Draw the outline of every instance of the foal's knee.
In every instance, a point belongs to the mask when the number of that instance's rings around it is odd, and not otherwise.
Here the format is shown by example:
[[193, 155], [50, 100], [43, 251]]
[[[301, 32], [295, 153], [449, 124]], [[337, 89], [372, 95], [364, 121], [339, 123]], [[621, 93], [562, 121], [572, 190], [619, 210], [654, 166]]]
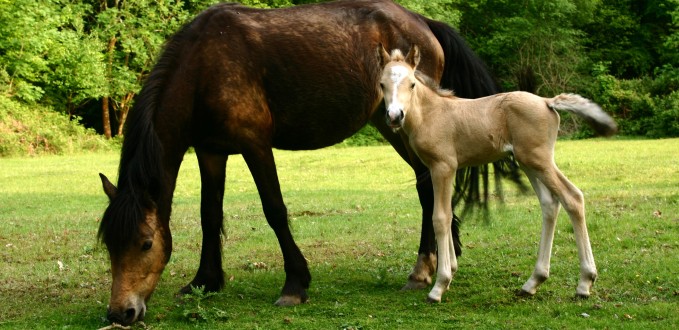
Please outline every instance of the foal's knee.
[[447, 216], [446, 216], [445, 212], [435, 212], [432, 217], [432, 220], [435, 234], [436, 233], [443, 233], [449, 230], [451, 230], [452, 220]]

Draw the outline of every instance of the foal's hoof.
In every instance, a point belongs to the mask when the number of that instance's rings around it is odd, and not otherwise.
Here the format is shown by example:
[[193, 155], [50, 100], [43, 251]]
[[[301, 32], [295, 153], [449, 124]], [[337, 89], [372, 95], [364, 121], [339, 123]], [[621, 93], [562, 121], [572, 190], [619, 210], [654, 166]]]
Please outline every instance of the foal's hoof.
[[519, 297], [533, 297], [534, 295], [534, 293], [529, 292], [522, 289], [515, 291], [515, 295]]
[[441, 298], [433, 298], [429, 296], [428, 296], [426, 300], [427, 303], [436, 304], [434, 303], [439, 303], [441, 302]]
[[576, 293], [575, 296], [576, 299], [580, 299], [584, 300], [589, 299], [590, 295], [589, 293], [583, 294], [585, 293]]
[[306, 303], [308, 300], [308, 296], [303, 299], [299, 296], [291, 295], [284, 295], [279, 298], [275, 303], [276, 306], [293, 306], [298, 305], [302, 303]]

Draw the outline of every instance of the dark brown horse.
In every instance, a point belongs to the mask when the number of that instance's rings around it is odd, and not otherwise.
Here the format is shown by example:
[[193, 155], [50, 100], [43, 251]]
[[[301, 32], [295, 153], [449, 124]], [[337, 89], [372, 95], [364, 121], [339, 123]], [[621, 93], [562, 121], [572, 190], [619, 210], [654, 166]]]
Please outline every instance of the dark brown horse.
[[[305, 302], [311, 277], [306, 261], [296, 244], [289, 229], [287, 212], [279, 186], [272, 148], [296, 150], [321, 148], [337, 143], [350, 136], [371, 120], [412, 168], [419, 179], [417, 189], [422, 208], [422, 232], [418, 259], [405, 288], [421, 288], [429, 285], [436, 266], [436, 247], [432, 224], [433, 189], [427, 169], [398, 134], [394, 134], [385, 123], [379, 89], [380, 68], [375, 50], [380, 43], [389, 48], [409, 48], [413, 43], [420, 46], [422, 60], [418, 69], [465, 97], [477, 97], [497, 92], [495, 85], [479, 61], [451, 27], [408, 11], [389, 0], [358, 0], [333, 2], [273, 10], [259, 10], [232, 4], [217, 5], [203, 12], [172, 37], [137, 98], [127, 121], [120, 162], [117, 188], [101, 174], [104, 189], [110, 200], [100, 225], [99, 234], [109, 252], [113, 280], [108, 315], [110, 321], [127, 325], [144, 317], [146, 305], [171, 254], [172, 240], [169, 225], [173, 193], [179, 168], [185, 153], [191, 145], [195, 148], [201, 174], [201, 221], [203, 236], [200, 264], [196, 276], [181, 292], [200, 286], [211, 292], [224, 286], [221, 258], [222, 209], [227, 155], [242, 154], [257, 186], [266, 219], [275, 232], [283, 254], [286, 277], [278, 305], [292, 305]], [[456, 240], [456, 253], [461, 253]]]

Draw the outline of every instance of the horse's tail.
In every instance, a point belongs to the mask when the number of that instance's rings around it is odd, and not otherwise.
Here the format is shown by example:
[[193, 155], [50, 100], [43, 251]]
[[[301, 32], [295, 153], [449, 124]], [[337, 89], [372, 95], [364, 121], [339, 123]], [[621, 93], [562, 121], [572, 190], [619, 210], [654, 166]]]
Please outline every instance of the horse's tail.
[[[501, 89], [483, 62], [471, 49], [461, 36], [450, 26], [441, 22], [422, 17], [442, 47], [444, 54], [444, 68], [442, 78], [440, 83], [442, 88], [453, 90], [457, 96], [465, 98], [476, 98], [500, 93]], [[459, 169], [456, 176], [455, 191], [453, 201], [454, 206], [463, 200], [465, 212], [475, 205], [480, 205], [483, 209], [487, 209], [489, 173], [488, 165]], [[497, 191], [502, 196], [501, 177], [508, 177], [519, 186], [522, 191], [527, 189], [521, 180], [518, 165], [511, 157], [503, 160], [493, 163]], [[483, 184], [483, 189], [479, 187]]]
[[584, 119], [596, 133], [596, 134], [604, 136], [610, 136], [616, 133], [618, 129], [617, 125], [613, 118], [601, 109], [599, 105], [577, 94], [560, 94], [553, 98], [547, 100], [547, 106], [553, 110], [566, 111], [573, 113]]

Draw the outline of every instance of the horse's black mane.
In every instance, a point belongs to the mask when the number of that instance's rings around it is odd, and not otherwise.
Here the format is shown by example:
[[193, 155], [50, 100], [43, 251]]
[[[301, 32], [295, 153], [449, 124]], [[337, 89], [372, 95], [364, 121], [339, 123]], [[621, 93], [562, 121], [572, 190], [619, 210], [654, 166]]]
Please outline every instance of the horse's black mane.
[[118, 190], [116, 195], [111, 201], [104, 214], [99, 227], [98, 238], [106, 244], [110, 252], [118, 251], [124, 248], [137, 239], [139, 234], [139, 225], [144, 222], [145, 210], [155, 209], [155, 203], [158, 199], [163, 188], [163, 170], [162, 163], [163, 147], [156, 133], [153, 120], [156, 113], [158, 99], [166, 80], [167, 73], [175, 67], [174, 62], [188, 25], [186, 25], [168, 41], [160, 58], [144, 84], [142, 89], [128, 115], [124, 130], [124, 139], [122, 147], [118, 178]]

